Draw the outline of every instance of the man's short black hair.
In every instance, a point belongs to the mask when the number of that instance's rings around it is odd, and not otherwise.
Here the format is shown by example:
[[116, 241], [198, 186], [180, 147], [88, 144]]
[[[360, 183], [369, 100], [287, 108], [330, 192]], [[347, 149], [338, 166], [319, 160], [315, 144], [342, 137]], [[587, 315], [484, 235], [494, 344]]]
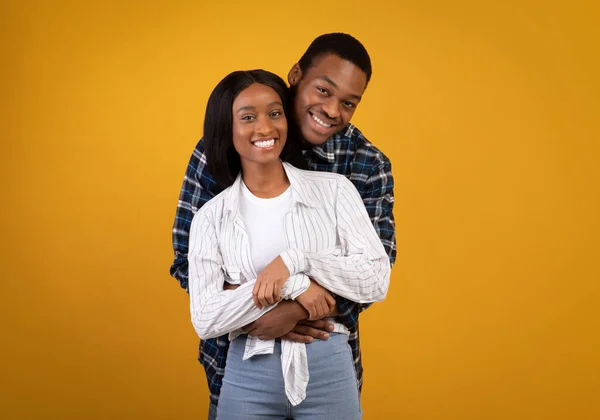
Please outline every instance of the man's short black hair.
[[361, 42], [350, 35], [343, 33], [331, 33], [324, 34], [314, 39], [298, 63], [303, 74], [310, 68], [316, 58], [322, 55], [330, 53], [334, 54], [345, 60], [349, 61], [361, 69], [366, 75], [368, 84], [372, 74], [372, 67], [370, 57], [366, 49]]
[[239, 155], [233, 146], [233, 102], [240, 93], [254, 83], [259, 83], [271, 87], [281, 99], [288, 126], [287, 140], [279, 158], [305, 170], [306, 165], [298, 144], [296, 127], [291, 109], [290, 92], [284, 81], [277, 75], [264, 70], [233, 71], [219, 82], [209, 97], [204, 122], [204, 143], [208, 169], [214, 180], [223, 188], [231, 186], [242, 169]]

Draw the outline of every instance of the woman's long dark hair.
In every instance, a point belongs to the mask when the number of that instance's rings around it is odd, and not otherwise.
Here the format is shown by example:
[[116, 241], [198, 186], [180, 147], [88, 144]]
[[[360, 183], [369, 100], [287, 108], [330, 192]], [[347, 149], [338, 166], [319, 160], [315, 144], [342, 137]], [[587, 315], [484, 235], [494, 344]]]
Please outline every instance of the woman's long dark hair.
[[226, 188], [232, 184], [241, 170], [241, 164], [239, 155], [233, 146], [233, 102], [240, 92], [256, 82], [270, 87], [278, 94], [281, 99], [288, 126], [287, 141], [280, 155], [280, 159], [302, 169], [307, 168], [299, 143], [298, 133], [292, 112], [290, 91], [283, 80], [278, 76], [265, 70], [234, 71], [219, 82], [209, 97], [204, 122], [204, 142], [208, 168], [211, 175], [220, 187]]

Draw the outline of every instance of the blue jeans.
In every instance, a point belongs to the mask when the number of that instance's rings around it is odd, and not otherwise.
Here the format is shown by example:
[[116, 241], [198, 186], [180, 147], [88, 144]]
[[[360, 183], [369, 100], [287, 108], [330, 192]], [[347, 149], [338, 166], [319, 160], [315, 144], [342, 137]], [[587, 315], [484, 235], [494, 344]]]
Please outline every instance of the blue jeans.
[[242, 360], [246, 340], [245, 336], [240, 336], [231, 343], [228, 353], [225, 373], [218, 404], [217, 420], [256, 420], [268, 418], [276, 419], [357, 420], [362, 419], [356, 375], [346, 334], [332, 334], [329, 340], [317, 340], [307, 345], [307, 354], [310, 377], [305, 400], [295, 407], [290, 404], [285, 393], [281, 362], [281, 344], [277, 340], [273, 354], [255, 356], [248, 360]]

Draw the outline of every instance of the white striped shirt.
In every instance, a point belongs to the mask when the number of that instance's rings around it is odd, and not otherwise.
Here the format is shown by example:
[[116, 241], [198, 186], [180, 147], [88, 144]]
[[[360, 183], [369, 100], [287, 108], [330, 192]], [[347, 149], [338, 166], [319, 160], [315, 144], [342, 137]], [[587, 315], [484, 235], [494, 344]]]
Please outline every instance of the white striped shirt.
[[[365, 303], [384, 300], [389, 286], [390, 264], [388, 256], [370, 220], [359, 193], [351, 182], [342, 175], [332, 173], [300, 170], [284, 162], [284, 168], [291, 185], [293, 205], [285, 218], [285, 231], [289, 248], [280, 255], [291, 274], [280, 292], [283, 299], [294, 299], [305, 291], [310, 283], [308, 275], [325, 288], [338, 295], [359, 303]], [[258, 319], [277, 305], [257, 309], [252, 299], [252, 291], [258, 274], [253, 266], [248, 238], [239, 210], [241, 174], [232, 185], [207, 203], [195, 215], [191, 225], [188, 256], [189, 268], [191, 318], [196, 331], [201, 338], [207, 339], [233, 332]], [[282, 340], [282, 365], [287, 397], [293, 405], [299, 404], [305, 397], [309, 377], [305, 345]], [[249, 337], [244, 358], [273, 351], [274, 341], [262, 342], [258, 338]], [[235, 290], [223, 290], [225, 282], [241, 285]]]

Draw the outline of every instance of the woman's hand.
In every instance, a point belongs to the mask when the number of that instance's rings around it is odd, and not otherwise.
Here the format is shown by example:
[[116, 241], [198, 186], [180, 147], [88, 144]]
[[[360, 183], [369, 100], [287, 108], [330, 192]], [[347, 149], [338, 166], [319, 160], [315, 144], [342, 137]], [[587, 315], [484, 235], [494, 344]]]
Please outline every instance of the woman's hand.
[[330, 292], [311, 279], [309, 288], [295, 299], [309, 312], [308, 320], [311, 321], [322, 319], [330, 315], [332, 311], [336, 307], [336, 303], [335, 299]]
[[280, 293], [281, 289], [290, 275], [289, 271], [283, 261], [281, 257], [278, 256], [261, 271], [258, 276], [253, 291], [253, 299], [256, 306], [260, 309], [265, 306], [271, 305], [280, 301]]

